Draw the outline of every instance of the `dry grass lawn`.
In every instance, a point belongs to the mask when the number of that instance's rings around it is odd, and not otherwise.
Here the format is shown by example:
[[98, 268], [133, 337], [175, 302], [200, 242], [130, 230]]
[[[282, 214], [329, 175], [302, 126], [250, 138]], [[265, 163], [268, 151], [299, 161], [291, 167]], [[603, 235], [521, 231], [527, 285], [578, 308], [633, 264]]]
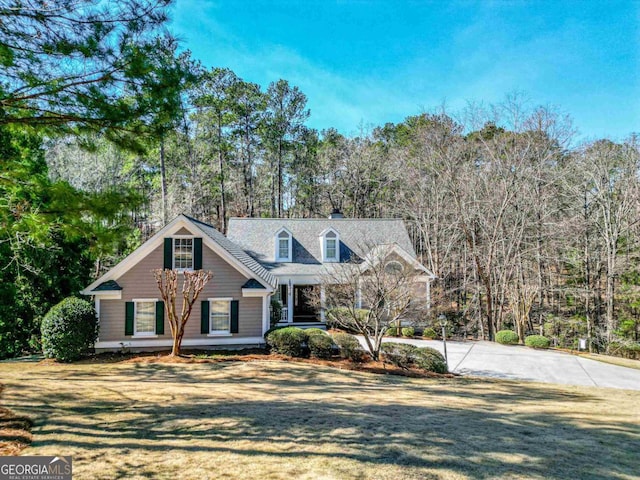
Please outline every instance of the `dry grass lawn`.
[[5, 385], [0, 405], [33, 419], [33, 444], [21, 453], [25, 455], [73, 455], [75, 479], [333, 479], [445, 479], [534, 478], [557, 479], [628, 479], [640, 477], [640, 400], [637, 392], [460, 378], [420, 379], [338, 370], [327, 366], [267, 361], [179, 364], [148, 363], [48, 364], [0, 363], [0, 381]]

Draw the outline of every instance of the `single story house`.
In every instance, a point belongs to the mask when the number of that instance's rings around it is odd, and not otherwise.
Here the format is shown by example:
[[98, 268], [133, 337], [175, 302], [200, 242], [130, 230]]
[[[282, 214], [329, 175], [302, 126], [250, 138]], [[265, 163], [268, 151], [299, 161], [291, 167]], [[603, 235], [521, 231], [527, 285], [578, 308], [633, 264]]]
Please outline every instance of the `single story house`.
[[[336, 212], [327, 219], [231, 218], [226, 237], [212, 226], [185, 215], [178, 216], [132, 253], [81, 292], [94, 298], [100, 329], [96, 350], [154, 350], [171, 347], [171, 330], [165, 323], [165, 309], [152, 270], [162, 268], [181, 270], [211, 270], [214, 276], [201, 293], [193, 309], [182, 343], [183, 347], [200, 348], [264, 344], [263, 334], [271, 327], [270, 303], [273, 296], [282, 302], [283, 308], [277, 323], [324, 327], [324, 313], [311, 302], [313, 290], [321, 288], [321, 280], [326, 268], [339, 263], [367, 257], [362, 245], [387, 246], [393, 261], [406, 262], [420, 271], [419, 282], [423, 282], [424, 302], [429, 303], [429, 285], [434, 276], [418, 261], [403, 222], [397, 219], [348, 219]], [[178, 291], [178, 312], [181, 307], [181, 297]]]

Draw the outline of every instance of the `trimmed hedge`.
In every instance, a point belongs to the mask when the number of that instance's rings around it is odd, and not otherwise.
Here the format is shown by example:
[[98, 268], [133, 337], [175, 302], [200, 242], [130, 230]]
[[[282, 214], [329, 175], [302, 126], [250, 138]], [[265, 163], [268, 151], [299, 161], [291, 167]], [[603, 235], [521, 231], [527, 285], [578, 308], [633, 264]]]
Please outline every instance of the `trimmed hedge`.
[[496, 333], [495, 338], [496, 342], [505, 345], [514, 345], [519, 343], [519, 339], [518, 335], [514, 331], [508, 330], [501, 330]]
[[427, 328], [425, 328], [423, 332], [423, 337], [430, 339], [434, 339], [437, 338], [437, 334], [435, 330], [433, 328], [429, 327]]
[[525, 338], [525, 345], [529, 347], [542, 349], [546, 349], [550, 347], [550, 341], [547, 337], [540, 335], [530, 335]]
[[444, 356], [436, 349], [429, 347], [420, 347], [415, 353], [415, 365], [424, 370], [437, 373], [444, 374], [448, 371]]
[[381, 351], [383, 354], [383, 362], [395, 365], [401, 368], [406, 369], [414, 366], [424, 370], [439, 373], [447, 373], [447, 368], [446, 363], [442, 354], [438, 351], [430, 347], [423, 347], [419, 348], [413, 345], [397, 343], [388, 342], [381, 344]]
[[386, 335], [389, 336], [399, 336], [397, 327], [389, 327], [386, 331]]
[[99, 328], [95, 309], [88, 301], [73, 297], [69, 297], [52, 307], [43, 319], [41, 326], [43, 354], [48, 358], [54, 358], [60, 361], [67, 362], [75, 360], [92, 347], [97, 339]]
[[316, 358], [327, 359], [331, 358], [333, 354], [333, 350], [335, 345], [332, 338], [326, 334], [319, 334], [315, 333], [317, 334], [310, 335], [307, 342], [310, 353], [311, 356]]
[[362, 362], [365, 358], [365, 353], [359, 341], [355, 336], [345, 333], [337, 333], [333, 335], [333, 339], [340, 349], [340, 356], [345, 359], [348, 359], [354, 362]]
[[271, 349], [281, 354], [296, 357], [302, 357], [305, 353], [305, 345], [308, 339], [308, 336], [303, 329], [296, 327], [285, 327], [283, 328], [273, 329], [272, 331], [265, 335], [267, 343]]
[[328, 334], [326, 331], [319, 328], [307, 328], [309, 329], [304, 329], [304, 330], [308, 337], [310, 337], [314, 335], [321, 335], [328, 336]]
[[415, 335], [415, 329], [412, 327], [405, 327], [401, 329], [402, 336], [405, 337], [414, 337]]
[[381, 351], [383, 354], [383, 362], [391, 364], [404, 369], [408, 369], [414, 362], [413, 358], [418, 348], [414, 345], [389, 342], [381, 343]]

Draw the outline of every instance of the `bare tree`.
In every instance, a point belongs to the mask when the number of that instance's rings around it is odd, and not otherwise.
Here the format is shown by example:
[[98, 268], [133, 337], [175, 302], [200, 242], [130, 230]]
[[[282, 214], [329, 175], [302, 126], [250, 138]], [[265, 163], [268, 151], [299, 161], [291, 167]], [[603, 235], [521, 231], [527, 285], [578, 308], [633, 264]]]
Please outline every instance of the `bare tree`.
[[[378, 360], [382, 339], [389, 327], [396, 325], [402, 319], [422, 319], [426, 308], [425, 290], [420, 288], [423, 271], [400, 260], [393, 252], [393, 246], [383, 245], [363, 250], [370, 252], [364, 260], [332, 265], [323, 276], [321, 292], [315, 300], [319, 303], [325, 303], [320, 308], [326, 308], [328, 319], [338, 326], [363, 335], [369, 351], [374, 359]], [[419, 299], [421, 290], [423, 298]]]
[[192, 309], [199, 295], [209, 281], [213, 276], [212, 272], [200, 270], [194, 271], [185, 271], [181, 273], [183, 275], [182, 294], [182, 304], [180, 316], [178, 316], [176, 307], [178, 292], [177, 294], [179, 271], [168, 269], [155, 269], [153, 273], [165, 305], [165, 312], [167, 316], [171, 330], [173, 341], [171, 356], [180, 356], [181, 344], [184, 334], [185, 327], [190, 317]]
[[586, 147], [580, 156], [580, 161], [584, 173], [595, 215], [595, 226], [603, 244], [606, 257], [606, 328], [607, 344], [611, 343], [613, 332], [616, 327], [614, 311], [614, 297], [616, 277], [619, 273], [619, 256], [622, 241], [638, 223], [638, 201], [640, 197], [640, 185], [637, 174], [640, 163], [638, 152], [630, 143], [621, 145], [606, 141], [599, 141]]

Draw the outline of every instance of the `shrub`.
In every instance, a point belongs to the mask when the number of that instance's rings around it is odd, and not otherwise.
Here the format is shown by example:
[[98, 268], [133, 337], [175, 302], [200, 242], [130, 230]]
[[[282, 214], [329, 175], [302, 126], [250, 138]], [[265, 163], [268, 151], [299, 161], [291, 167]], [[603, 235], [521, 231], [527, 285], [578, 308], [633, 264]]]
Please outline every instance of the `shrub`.
[[310, 355], [317, 358], [328, 359], [333, 355], [333, 350], [335, 345], [332, 339], [329, 335], [325, 334], [315, 334], [308, 337], [308, 346], [310, 351]]
[[437, 334], [435, 330], [433, 328], [429, 327], [423, 330], [423, 337], [430, 339], [434, 339], [437, 338]]
[[284, 355], [296, 357], [302, 357], [305, 353], [305, 344], [308, 338], [307, 334], [301, 329], [297, 327], [283, 327], [285, 328], [274, 329], [267, 337], [267, 344], [275, 351]]
[[525, 338], [525, 345], [529, 347], [536, 348], [545, 349], [549, 348], [550, 344], [550, 340], [546, 337], [541, 335], [530, 335]]
[[415, 329], [412, 327], [405, 327], [401, 329], [402, 335], [404, 337], [414, 337], [415, 333]]
[[73, 297], [68, 297], [50, 309], [43, 319], [41, 327], [43, 352], [45, 357], [67, 362], [80, 358], [81, 354], [92, 347], [98, 336], [98, 324], [95, 310], [91, 304], [85, 300]]
[[386, 332], [386, 335], [389, 336], [398, 336], [398, 331], [397, 327], [389, 327]]
[[424, 370], [437, 373], [447, 373], [447, 367], [444, 356], [437, 350], [430, 347], [421, 347], [416, 350], [415, 355], [415, 359], [414, 361], [416, 366]]
[[269, 339], [269, 336], [275, 331], [283, 329], [289, 327], [283, 326], [273, 326], [268, 330], [266, 331], [264, 335], [265, 341], [270, 347]]
[[314, 335], [321, 335], [328, 336], [328, 334], [326, 331], [319, 328], [309, 328], [304, 330], [308, 337], [310, 337]]
[[514, 332], [510, 330], [501, 330], [496, 333], [495, 338], [496, 342], [506, 345], [513, 345], [519, 343], [519, 339], [518, 335]]
[[414, 358], [417, 348], [415, 345], [387, 342], [386, 342], [381, 344], [381, 351], [383, 354], [383, 362], [391, 364], [407, 370], [414, 362]]
[[359, 341], [355, 336], [345, 333], [336, 333], [333, 337], [333, 339], [340, 349], [340, 356], [345, 359], [348, 359], [354, 362], [359, 362], [364, 361], [365, 353]]

